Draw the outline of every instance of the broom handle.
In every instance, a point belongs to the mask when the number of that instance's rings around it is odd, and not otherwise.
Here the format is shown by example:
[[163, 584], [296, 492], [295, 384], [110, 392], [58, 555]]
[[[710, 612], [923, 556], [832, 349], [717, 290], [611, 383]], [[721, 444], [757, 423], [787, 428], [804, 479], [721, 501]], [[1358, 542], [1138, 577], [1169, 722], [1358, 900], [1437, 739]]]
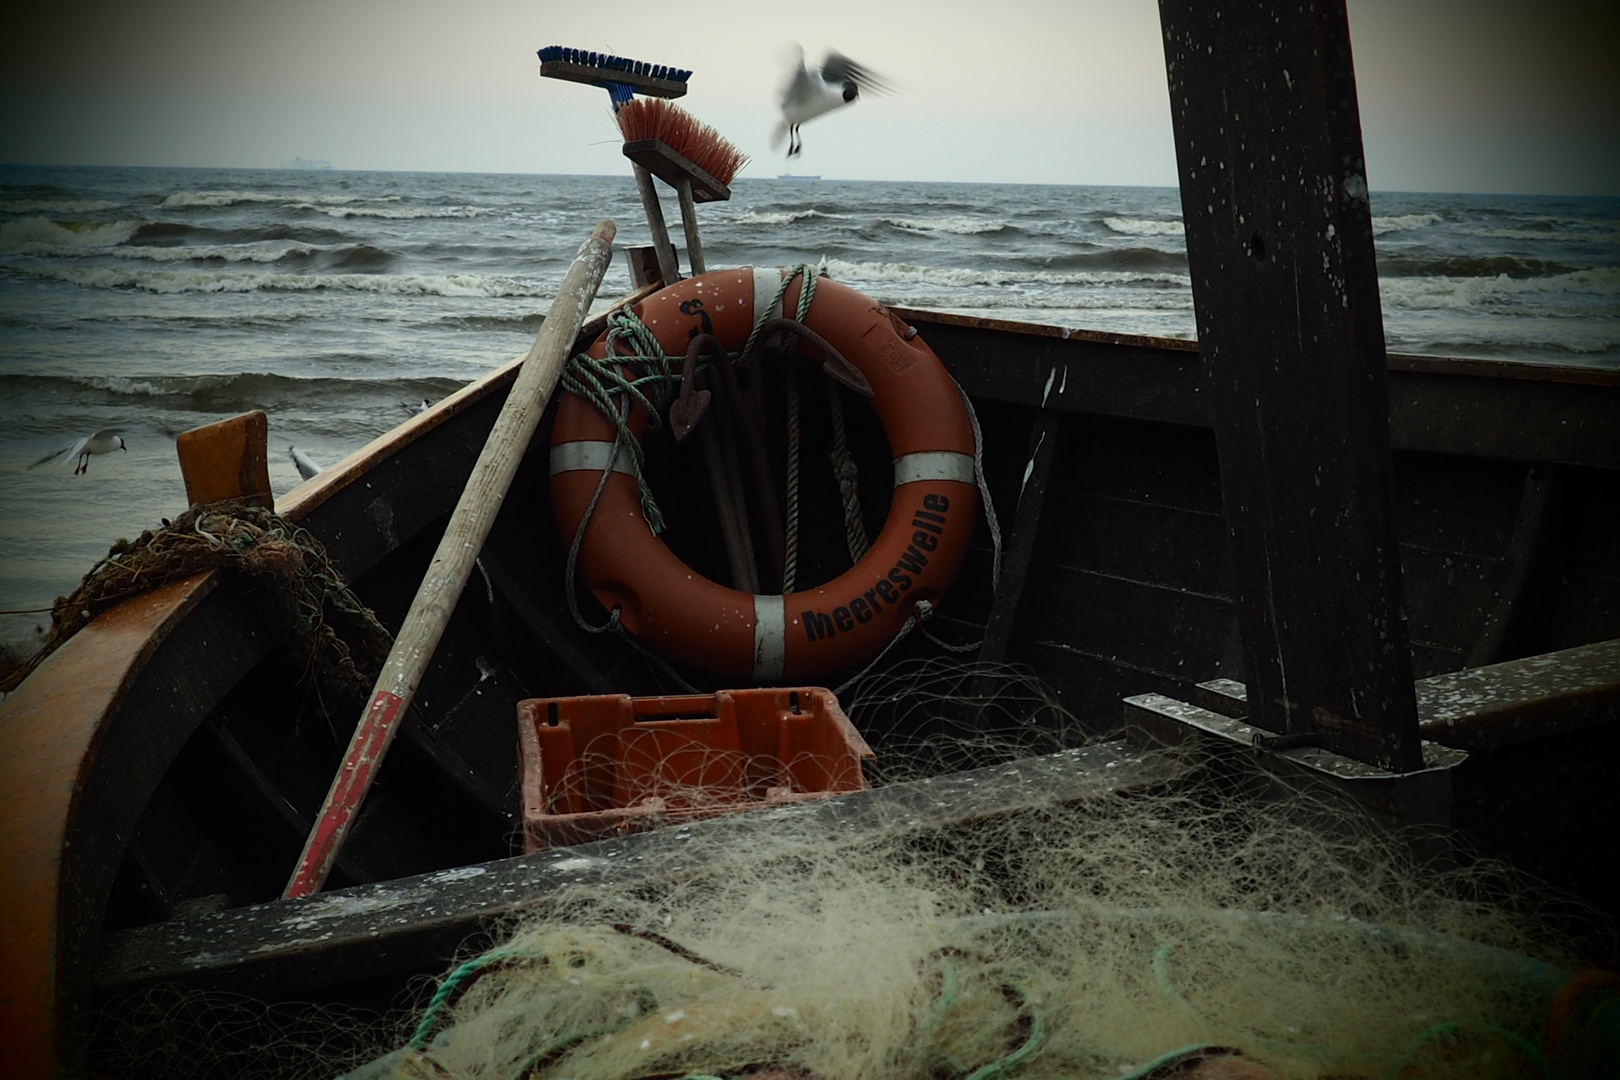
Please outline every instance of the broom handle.
[[700, 275], [706, 273], [706, 265], [698, 229], [692, 183], [690, 179], [682, 177], [675, 185], [678, 195], [684, 233], [687, 244], [687, 258], [693, 274]]
[[615, 223], [604, 219], [580, 247], [475, 464], [426, 575], [413, 600], [340, 767], [283, 895], [294, 899], [321, 889], [442, 635], [542, 415], [558, 383], [573, 344], [612, 257]]
[[633, 167], [664, 285], [669, 286], [680, 280], [673, 247], [668, 232], [660, 201], [651, 175], [647, 169], [638, 162], [633, 162]]

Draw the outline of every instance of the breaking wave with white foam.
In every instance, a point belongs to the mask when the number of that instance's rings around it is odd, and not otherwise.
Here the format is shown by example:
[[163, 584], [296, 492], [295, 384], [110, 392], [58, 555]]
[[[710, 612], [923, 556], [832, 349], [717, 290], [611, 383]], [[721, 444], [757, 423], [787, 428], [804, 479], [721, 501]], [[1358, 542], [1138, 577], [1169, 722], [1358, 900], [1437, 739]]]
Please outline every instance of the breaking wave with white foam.
[[1620, 267], [1599, 267], [1555, 275], [1515, 278], [1502, 274], [1492, 277], [1455, 277], [1439, 276], [1388, 278], [1380, 279], [1380, 294], [1384, 305], [1414, 310], [1485, 307], [1530, 301], [1536, 305], [1540, 314], [1587, 313], [1580, 302], [1582, 297], [1596, 297], [1620, 305]]
[[814, 209], [805, 209], [794, 211], [753, 211], [745, 212], [732, 220], [739, 224], [753, 224], [776, 225], [791, 224], [799, 221], [820, 218], [829, 218], [836, 216]]
[[857, 282], [916, 283], [957, 287], [1039, 285], [1062, 286], [1091, 285], [1143, 284], [1190, 289], [1190, 277], [1185, 274], [1132, 271], [1051, 271], [1004, 269], [941, 268], [894, 262], [852, 262], [829, 258], [825, 263], [828, 272], [835, 280]]
[[941, 217], [939, 218], [884, 218], [883, 222], [896, 227], [916, 231], [937, 232], [961, 235], [973, 235], [1005, 231], [1014, 228], [1004, 222], [986, 220], [963, 217]]
[[1443, 219], [1438, 213], [1416, 213], [1386, 217], [1372, 217], [1373, 232], [1375, 236], [1385, 235], [1389, 233], [1422, 228], [1440, 223]]
[[1145, 219], [1125, 217], [1106, 217], [1102, 219], [1105, 226], [1115, 233], [1132, 236], [1182, 236], [1186, 232], [1182, 221], [1170, 220]]

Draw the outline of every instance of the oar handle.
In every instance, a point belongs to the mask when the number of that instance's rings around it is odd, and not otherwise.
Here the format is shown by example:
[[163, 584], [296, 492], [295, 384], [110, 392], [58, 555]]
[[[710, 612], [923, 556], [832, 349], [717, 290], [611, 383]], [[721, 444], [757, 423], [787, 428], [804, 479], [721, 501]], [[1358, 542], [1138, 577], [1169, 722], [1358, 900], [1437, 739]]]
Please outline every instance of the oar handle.
[[294, 899], [321, 889], [449, 620], [542, 415], [560, 379], [570, 351], [611, 260], [615, 223], [604, 219], [581, 246], [472, 471], [426, 575], [412, 603], [283, 896]]

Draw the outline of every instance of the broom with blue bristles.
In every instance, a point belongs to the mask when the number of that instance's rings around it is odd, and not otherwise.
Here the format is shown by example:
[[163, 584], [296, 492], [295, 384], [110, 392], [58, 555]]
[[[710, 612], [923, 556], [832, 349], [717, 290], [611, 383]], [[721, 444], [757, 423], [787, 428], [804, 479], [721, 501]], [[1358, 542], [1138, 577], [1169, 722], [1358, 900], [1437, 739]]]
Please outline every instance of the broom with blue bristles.
[[[652, 177], [657, 176], [676, 189], [679, 198], [689, 260], [694, 274], [706, 271], [697, 226], [694, 203], [729, 200], [729, 184], [749, 158], [713, 129], [666, 99], [684, 96], [691, 71], [607, 54], [550, 45], [538, 51], [543, 76], [600, 86], [609, 92], [617, 122], [625, 141], [623, 152], [632, 161], [664, 282], [671, 283], [680, 277]], [[636, 100], [637, 93], [650, 100]]]

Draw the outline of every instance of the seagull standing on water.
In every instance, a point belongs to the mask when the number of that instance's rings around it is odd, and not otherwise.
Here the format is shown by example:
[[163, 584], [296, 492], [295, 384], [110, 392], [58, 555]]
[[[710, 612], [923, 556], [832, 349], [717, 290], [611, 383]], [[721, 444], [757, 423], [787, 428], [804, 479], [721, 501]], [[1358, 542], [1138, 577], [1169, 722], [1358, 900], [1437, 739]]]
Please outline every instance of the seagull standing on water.
[[68, 444], [40, 459], [27, 468], [31, 469], [67, 454], [78, 458], [74, 474], [81, 475], [87, 472], [90, 456], [116, 451], [127, 451], [125, 441], [119, 433], [123, 429], [102, 429], [73, 443]]
[[814, 71], [805, 67], [802, 47], [794, 46], [796, 53], [795, 67], [783, 89], [781, 97], [782, 120], [773, 131], [771, 142], [773, 149], [780, 146], [785, 137], [789, 140], [788, 157], [796, 156], [803, 150], [798, 127], [809, 120], [856, 101], [862, 92], [885, 94], [893, 92], [892, 84], [844, 55], [830, 49], [819, 69]]

